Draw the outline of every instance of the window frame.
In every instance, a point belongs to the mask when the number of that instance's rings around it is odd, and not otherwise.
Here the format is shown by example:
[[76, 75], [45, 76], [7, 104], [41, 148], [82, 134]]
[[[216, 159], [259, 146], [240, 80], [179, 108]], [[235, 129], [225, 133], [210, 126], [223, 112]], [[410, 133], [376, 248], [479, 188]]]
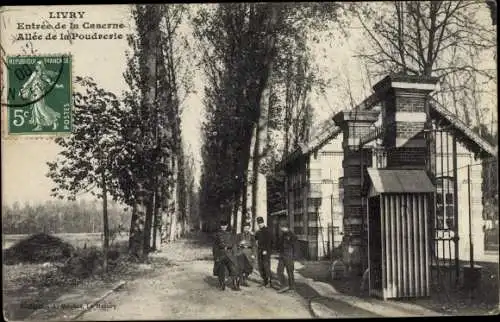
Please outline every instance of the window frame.
[[[435, 199], [436, 209], [435, 211], [436, 215], [436, 229], [441, 230], [454, 230], [456, 223], [454, 204], [455, 199], [454, 182], [454, 178], [450, 176], [441, 176], [436, 178], [436, 201]], [[445, 185], [445, 180], [449, 182]], [[446, 185], [447, 189], [444, 189]]]

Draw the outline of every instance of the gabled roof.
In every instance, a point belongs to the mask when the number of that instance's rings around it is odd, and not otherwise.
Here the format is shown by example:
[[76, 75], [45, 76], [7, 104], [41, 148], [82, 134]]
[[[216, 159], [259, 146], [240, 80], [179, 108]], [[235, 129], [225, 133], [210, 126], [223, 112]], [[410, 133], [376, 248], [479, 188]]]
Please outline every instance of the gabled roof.
[[[476, 156], [483, 157], [498, 157], [498, 147], [490, 144], [478, 134], [473, 131], [462, 121], [454, 114], [449, 111], [433, 98], [430, 105], [430, 110], [431, 118], [440, 120], [453, 128], [458, 141], [464, 144], [468, 150], [472, 151]], [[313, 133], [309, 142], [299, 144], [299, 148], [290, 153], [286, 159], [282, 160], [279, 166], [282, 167], [294, 160], [301, 155], [306, 155], [322, 147], [330, 140], [336, 137], [341, 131], [340, 127], [336, 126], [332, 117], [321, 123]], [[368, 110], [374, 107], [381, 100], [377, 95], [372, 94], [353, 109]]]
[[306, 155], [323, 146], [330, 140], [337, 136], [341, 131], [340, 127], [336, 126], [333, 120], [333, 118], [329, 118], [313, 129], [313, 133], [311, 135], [311, 140], [307, 143], [301, 142], [298, 147], [294, 150], [284, 159], [279, 163], [278, 167], [282, 168], [291, 161], [295, 160], [295, 159], [301, 155]]
[[432, 98], [430, 111], [431, 113], [431, 118], [444, 121], [445, 125], [450, 125], [456, 133], [457, 140], [464, 144], [468, 150], [474, 152], [476, 156], [483, 157], [498, 157], [498, 147], [490, 144], [478, 134], [470, 129], [469, 127], [454, 114], [449, 111], [438, 102]]
[[[340, 127], [336, 126], [332, 116], [313, 129], [309, 143], [299, 143], [299, 147], [293, 151], [277, 165], [282, 168], [291, 161], [295, 160], [299, 155], [306, 155], [321, 148], [330, 140], [336, 137], [342, 131]], [[366, 110], [371, 108], [381, 100], [376, 93], [373, 93], [351, 110]]]

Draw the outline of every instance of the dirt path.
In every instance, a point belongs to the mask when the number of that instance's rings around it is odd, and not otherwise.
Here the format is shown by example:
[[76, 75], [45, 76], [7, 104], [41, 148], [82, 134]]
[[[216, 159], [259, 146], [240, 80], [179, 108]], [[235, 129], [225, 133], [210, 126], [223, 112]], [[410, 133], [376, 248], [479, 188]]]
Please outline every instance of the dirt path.
[[296, 293], [277, 294], [276, 290], [259, 287], [260, 278], [256, 275], [252, 276], [249, 287], [244, 287], [238, 292], [227, 288], [224, 292], [217, 288], [217, 280], [212, 275], [213, 264], [210, 247], [199, 241], [190, 241], [184, 240], [169, 245], [163, 249], [161, 253], [157, 253], [152, 256], [152, 261], [167, 258], [173, 263], [157, 269], [154, 273], [130, 282], [120, 291], [108, 297], [95, 308], [81, 316], [79, 320], [129, 320], [162, 319], [210, 319], [275, 318], [312, 318], [306, 300]]

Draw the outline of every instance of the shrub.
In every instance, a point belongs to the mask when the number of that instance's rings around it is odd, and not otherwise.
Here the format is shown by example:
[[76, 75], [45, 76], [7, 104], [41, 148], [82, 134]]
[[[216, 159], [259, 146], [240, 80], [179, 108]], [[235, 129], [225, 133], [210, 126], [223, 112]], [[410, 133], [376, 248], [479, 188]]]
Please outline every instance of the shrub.
[[[93, 275], [103, 273], [104, 252], [96, 247], [92, 247], [84, 249], [78, 249], [71, 258], [70, 257], [61, 268], [61, 270], [64, 274], [80, 278], [86, 278]], [[111, 270], [119, 259], [121, 254], [117, 249], [108, 250], [108, 270]]]

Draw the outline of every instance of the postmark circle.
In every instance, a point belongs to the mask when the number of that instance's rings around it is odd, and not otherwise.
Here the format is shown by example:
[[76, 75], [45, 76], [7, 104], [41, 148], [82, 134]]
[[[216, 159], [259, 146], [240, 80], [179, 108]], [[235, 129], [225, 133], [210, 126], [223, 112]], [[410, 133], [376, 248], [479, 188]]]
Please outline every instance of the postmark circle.
[[[61, 61], [59, 68], [57, 68], [57, 76], [49, 87], [41, 94], [34, 98], [22, 103], [9, 103], [9, 99], [7, 94], [6, 102], [0, 101], [0, 106], [13, 107], [18, 107], [16, 108], [25, 107], [31, 105], [45, 98], [55, 87], [61, 76], [63, 72], [64, 66], [64, 59], [65, 55], [61, 55], [60, 59]], [[29, 40], [26, 44], [26, 47], [31, 49], [32, 53], [27, 53], [10, 56], [13, 57], [33, 57], [42, 56], [46, 57], [47, 55], [35, 53], [33, 49], [33, 42]], [[0, 57], [2, 57], [3, 63], [2, 67], [6, 67], [6, 72], [10, 74], [10, 68], [5, 58], [9, 56], [0, 44], [0, 51], [1, 49]], [[20, 69], [14, 72], [14, 75], [19, 78], [20, 77], [26, 77], [26, 70], [30, 70], [29, 66], [24, 66], [24, 70]], [[55, 33], [57, 31], [47, 19], [42, 19], [43, 22], [49, 24], [47, 25], [52, 27], [48, 29]], [[3, 81], [3, 75], [0, 75], [1, 81]], [[10, 86], [7, 93], [9, 94], [11, 90]], [[70, 44], [73, 42], [68, 38]], [[9, 86], [9, 80], [7, 81], [7, 86]], [[5, 87], [6, 86], [2, 86], [2, 92]], [[70, 29], [65, 31], [69, 33]], [[60, 55], [52, 55], [55, 57]]]
[[[8, 96], [5, 102], [1, 102], [1, 106], [12, 107], [25, 107], [33, 104], [43, 99], [53, 90], [60, 79], [64, 69], [64, 61], [66, 54], [61, 56], [55, 56], [53, 57], [61, 61], [58, 68], [57, 75], [48, 87], [44, 89], [42, 93], [33, 98], [25, 99], [21, 96], [22, 99], [27, 101], [22, 103], [9, 103]], [[12, 73], [11, 69], [14, 67], [10, 67], [8, 63], [4, 59], [3, 64], [7, 68], [7, 73], [12, 74], [17, 77], [18, 81], [21, 81], [29, 77], [36, 71], [27, 64], [21, 64], [21, 67], [16, 68]], [[38, 61], [43, 61], [43, 56], [38, 56], [39, 58], [35, 55], [19, 55], [7, 58], [7, 60], [11, 58], [30, 58], [35, 59]], [[14, 92], [14, 96], [18, 94], [16, 92], [17, 88], [11, 88], [9, 85], [7, 96]]]
[[[71, 133], [73, 128], [73, 113], [72, 109], [74, 105], [72, 70], [73, 58], [66, 45], [62, 52], [54, 50], [57, 46], [51, 46], [44, 40], [68, 40], [67, 44], [72, 45], [72, 39], [63, 35], [69, 34], [72, 28], [65, 17], [49, 21], [41, 17], [40, 12], [28, 11], [20, 14], [17, 19], [14, 14], [4, 21], [5, 29], [13, 31], [6, 33], [12, 36], [13, 46], [4, 43], [6, 47], [1, 47], [0, 58], [4, 61], [0, 62], [1, 97], [2, 117], [5, 128], [2, 132], [6, 138], [23, 136], [33, 138], [41, 134], [54, 134], [58, 135]], [[28, 24], [32, 21], [44, 23], [44, 28], [19, 28], [18, 20]], [[8, 9], [15, 11], [22, 11], [22, 9]]]

